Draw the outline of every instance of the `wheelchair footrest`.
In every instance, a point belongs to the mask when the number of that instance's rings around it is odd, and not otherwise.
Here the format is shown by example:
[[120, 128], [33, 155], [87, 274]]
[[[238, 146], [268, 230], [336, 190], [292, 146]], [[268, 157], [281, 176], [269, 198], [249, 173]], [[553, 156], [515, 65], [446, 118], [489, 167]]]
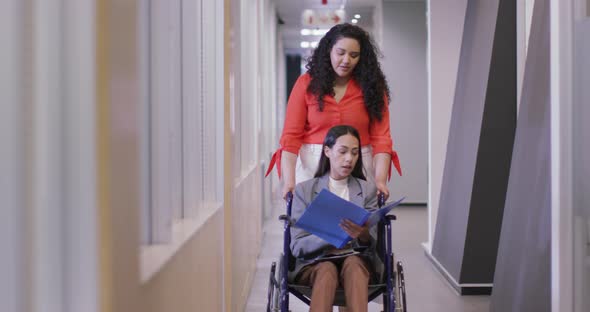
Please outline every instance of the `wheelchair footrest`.
[[[289, 284], [288, 286], [290, 290], [295, 291], [299, 293], [309, 299], [311, 300], [312, 288], [308, 286], [293, 284]], [[373, 284], [368, 287], [368, 294], [369, 300], [372, 300], [382, 293], [386, 288], [386, 284]], [[344, 289], [341, 287], [337, 288], [334, 300], [334, 306], [346, 306], [345, 295]]]

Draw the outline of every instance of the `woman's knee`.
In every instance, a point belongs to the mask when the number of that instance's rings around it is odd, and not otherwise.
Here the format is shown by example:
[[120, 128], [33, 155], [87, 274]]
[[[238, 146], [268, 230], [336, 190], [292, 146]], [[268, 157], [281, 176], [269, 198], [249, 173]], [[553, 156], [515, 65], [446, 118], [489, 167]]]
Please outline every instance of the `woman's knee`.
[[317, 264], [316, 265], [316, 273], [317, 277], [328, 277], [337, 280], [338, 276], [338, 269], [335, 264], [329, 261], [324, 261], [326, 262], [321, 262]]
[[338, 270], [336, 266], [332, 263], [328, 261], [318, 263], [314, 269], [314, 273], [311, 281], [312, 287], [317, 286], [331, 288], [335, 288], [339, 285], [338, 276]]
[[342, 269], [342, 275], [349, 274], [353, 274], [358, 276], [359, 275], [368, 278], [370, 274], [369, 270], [367, 265], [363, 259], [357, 256], [348, 256], [344, 261]]

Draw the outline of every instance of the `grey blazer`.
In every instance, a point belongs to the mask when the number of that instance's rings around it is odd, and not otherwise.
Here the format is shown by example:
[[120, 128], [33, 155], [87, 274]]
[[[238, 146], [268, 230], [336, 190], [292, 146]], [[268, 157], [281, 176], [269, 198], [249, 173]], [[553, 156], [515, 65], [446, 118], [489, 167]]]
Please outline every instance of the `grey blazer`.
[[[294, 270], [290, 272], [289, 277], [292, 281], [304, 266], [309, 265], [325, 255], [326, 251], [333, 249], [332, 245], [320, 238], [306, 231], [296, 227], [291, 227], [291, 242], [290, 246], [292, 254], [296, 259]], [[321, 177], [308, 180], [297, 184], [294, 191], [292, 206], [292, 219], [297, 220], [322, 189], [328, 189], [329, 173]], [[350, 201], [370, 211], [376, 210], [378, 207], [377, 191], [375, 185], [360, 179], [355, 178], [351, 176], [348, 181]], [[373, 269], [377, 269], [381, 266], [376, 251], [377, 227], [373, 226], [370, 230], [371, 239], [369, 245], [361, 245], [355, 240], [353, 240], [353, 248], [363, 248], [362, 257], [373, 265]]]

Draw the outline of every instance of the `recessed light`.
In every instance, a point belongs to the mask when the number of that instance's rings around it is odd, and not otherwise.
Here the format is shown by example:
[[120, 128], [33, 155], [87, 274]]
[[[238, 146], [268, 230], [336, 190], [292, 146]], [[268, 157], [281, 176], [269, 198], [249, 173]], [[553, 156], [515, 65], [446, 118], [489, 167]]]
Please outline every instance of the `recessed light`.
[[[309, 34], [308, 32], [307, 35], [320, 36], [322, 36], [326, 34], [329, 30], [330, 29], [321, 29], [317, 28], [315, 29], [309, 30]], [[303, 31], [302, 34], [303, 36]]]
[[361, 17], [361, 15], [359, 14], [355, 14], [354, 17], [356, 19], [360, 19]]
[[358, 23], [358, 20], [357, 19], [353, 19], [351, 20], [352, 24], [354, 24]]
[[311, 34], [311, 30], [306, 28], [302, 28], [304, 29], [301, 29], [300, 33], [302, 34], [300, 35], [306, 36]]
[[300, 46], [302, 48], [309, 48], [310, 44], [308, 41], [301, 41]]

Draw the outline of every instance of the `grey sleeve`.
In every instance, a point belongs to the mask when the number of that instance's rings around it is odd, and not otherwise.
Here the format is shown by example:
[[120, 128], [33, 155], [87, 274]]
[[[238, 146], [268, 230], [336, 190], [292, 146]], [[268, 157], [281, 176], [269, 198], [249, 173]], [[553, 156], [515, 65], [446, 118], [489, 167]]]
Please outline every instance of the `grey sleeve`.
[[[365, 200], [364, 205], [365, 209], [372, 212], [378, 210], [378, 203], [377, 190], [375, 186], [369, 183], [365, 183], [366, 189], [363, 190]], [[355, 248], [360, 247], [375, 247], [377, 242], [378, 232], [378, 224], [376, 224], [371, 227], [369, 231], [370, 237], [369, 245], [359, 243], [357, 239], [353, 243]]]
[[[312, 255], [316, 255], [324, 249], [331, 246], [329, 243], [318, 237], [302, 229], [291, 226], [291, 251], [294, 257], [299, 258], [306, 258]], [[299, 219], [309, 204], [305, 199], [304, 193], [304, 189], [300, 183], [295, 188], [292, 206], [292, 218], [296, 220]]]
[[365, 198], [365, 209], [372, 212], [372, 211], [376, 211], [379, 207], [378, 206], [378, 201], [377, 190], [374, 184], [366, 183], [365, 182], [366, 188], [367, 189], [363, 191], [365, 195], [364, 200]]

